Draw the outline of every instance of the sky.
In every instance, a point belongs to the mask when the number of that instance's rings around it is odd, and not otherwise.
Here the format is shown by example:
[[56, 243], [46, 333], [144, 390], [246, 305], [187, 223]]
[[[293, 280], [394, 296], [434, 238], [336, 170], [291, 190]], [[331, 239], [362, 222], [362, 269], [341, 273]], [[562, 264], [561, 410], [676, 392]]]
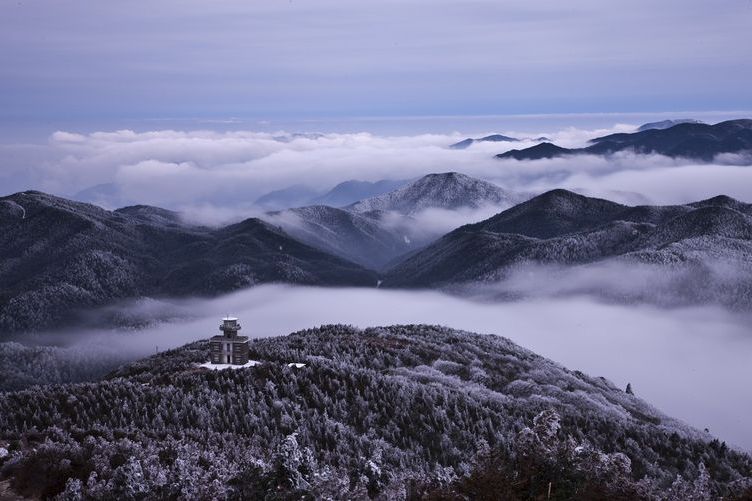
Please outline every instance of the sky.
[[299, 118], [521, 114], [650, 111], [746, 110], [752, 100], [752, 3], [748, 0], [678, 0], [615, 2], [596, 0], [460, 0], [315, 0], [217, 1], [175, 0], [112, 2], [0, 0], [0, 119], [8, 129], [34, 123], [93, 123], [99, 121], [254, 118], [260, 122]]

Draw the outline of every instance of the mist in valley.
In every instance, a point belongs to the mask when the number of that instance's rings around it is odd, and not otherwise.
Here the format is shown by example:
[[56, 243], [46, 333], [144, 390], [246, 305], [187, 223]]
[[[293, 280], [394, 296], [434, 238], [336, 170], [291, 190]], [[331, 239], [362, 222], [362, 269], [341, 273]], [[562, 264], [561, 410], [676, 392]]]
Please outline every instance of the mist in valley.
[[[636, 394], [664, 412], [700, 429], [707, 428], [722, 440], [752, 451], [752, 433], [746, 417], [752, 412], [752, 397], [747, 386], [752, 374], [747, 355], [752, 349], [752, 324], [750, 316], [711, 306], [664, 308], [643, 304], [619, 305], [583, 295], [561, 297], [541, 295], [517, 301], [497, 302], [481, 296], [470, 299], [440, 292], [263, 285], [211, 300], [140, 300], [99, 312], [111, 319], [116, 315], [121, 321], [149, 325], [145, 328], [121, 330], [92, 329], [71, 331], [64, 337], [55, 332], [54, 338], [68, 354], [84, 348], [90, 357], [95, 346], [108, 356], [117, 353], [124, 358], [137, 358], [217, 334], [220, 318], [228, 314], [240, 317], [243, 327], [242, 334], [253, 338], [276, 336], [324, 324], [342, 323], [362, 327], [416, 323], [439, 324], [475, 332], [501, 335], [570, 369], [605, 377], [623, 389], [630, 382]], [[36, 342], [46, 343], [54, 337], [36, 336]]]

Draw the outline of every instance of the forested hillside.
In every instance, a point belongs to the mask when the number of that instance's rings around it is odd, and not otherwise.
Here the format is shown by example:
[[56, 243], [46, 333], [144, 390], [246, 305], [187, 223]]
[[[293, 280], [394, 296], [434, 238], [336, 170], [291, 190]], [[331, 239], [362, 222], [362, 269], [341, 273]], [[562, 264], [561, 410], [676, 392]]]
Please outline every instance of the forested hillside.
[[[567, 268], [587, 272], [587, 265], [598, 263], [633, 269], [638, 266], [652, 268], [656, 278], [651, 285], [651, 290], [666, 282], [666, 294], [653, 294], [644, 287], [634, 293], [613, 295], [612, 299], [622, 302], [645, 300], [660, 304], [719, 304], [736, 309], [752, 310], [752, 206], [725, 196], [719, 196], [689, 204], [672, 206], [628, 206], [559, 189], [547, 192], [478, 223], [460, 227], [391, 268], [384, 278], [384, 285], [391, 287], [441, 287], [463, 284], [471, 288], [479, 284], [499, 282], [519, 268], [535, 265]], [[607, 297], [608, 290], [579, 290]]]
[[124, 298], [165, 296], [214, 295], [261, 283], [277, 282], [323, 285], [372, 285], [376, 283], [375, 274], [353, 263], [317, 250], [290, 237], [278, 228], [253, 218], [217, 230], [183, 223], [176, 213], [154, 207], [138, 206], [109, 211], [93, 205], [76, 202], [34, 191], [29, 191], [0, 198], [0, 336], [12, 332], [43, 330], [77, 320], [76, 315], [79, 311], [109, 304]]
[[196, 366], [207, 359], [208, 343], [199, 342], [125, 366], [99, 383], [39, 387], [0, 395], [0, 445], [11, 453], [0, 461], [0, 472], [14, 490], [25, 495], [71, 499], [173, 499], [428, 498], [544, 499], [549, 487], [552, 499], [705, 499], [720, 495], [740, 498], [749, 493], [752, 459], [665, 415], [605, 380], [571, 371], [519, 347], [504, 338], [423, 325], [397, 326], [362, 330], [340, 325], [302, 331], [284, 337], [252, 340], [251, 357], [262, 363], [243, 370], [210, 371]]

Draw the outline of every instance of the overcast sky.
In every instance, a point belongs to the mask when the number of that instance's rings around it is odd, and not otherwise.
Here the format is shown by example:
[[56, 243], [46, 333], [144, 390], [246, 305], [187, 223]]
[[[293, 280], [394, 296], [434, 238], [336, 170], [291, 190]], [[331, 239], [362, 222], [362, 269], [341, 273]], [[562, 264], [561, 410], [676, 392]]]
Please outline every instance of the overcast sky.
[[602, 0], [393, 0], [216, 0], [175, 0], [112, 2], [0, 0], [0, 120], [4, 122], [70, 118], [78, 119], [237, 116], [271, 119], [286, 117], [539, 113], [624, 111], [744, 110], [752, 100], [752, 3], [748, 0], [637, 0], [629, 2], [606, 2]]

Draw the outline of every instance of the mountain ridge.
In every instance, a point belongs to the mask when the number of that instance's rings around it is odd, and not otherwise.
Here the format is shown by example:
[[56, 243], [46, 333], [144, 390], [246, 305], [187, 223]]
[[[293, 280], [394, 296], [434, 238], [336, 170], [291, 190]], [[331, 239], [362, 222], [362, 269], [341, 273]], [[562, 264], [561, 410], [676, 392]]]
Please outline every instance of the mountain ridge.
[[525, 264], [554, 264], [566, 266], [589, 264], [618, 259], [629, 262], [666, 266], [668, 271], [677, 266], [697, 269], [697, 273], [684, 278], [688, 280], [713, 270], [707, 268], [708, 263], [732, 262], [740, 274], [730, 278], [723, 273], [709, 281], [707, 291], [702, 290], [700, 283], [685, 284], [695, 296], [706, 297], [708, 291], [719, 292], [719, 301], [747, 309], [752, 308], [752, 289], [744, 278], [752, 274], [749, 264], [752, 260], [752, 206], [724, 196], [681, 206], [626, 206], [605, 200], [587, 197], [560, 189], [547, 192], [481, 222], [460, 227], [391, 268], [384, 277], [384, 287], [442, 287], [454, 284], [482, 283], [502, 279], [510, 272]]
[[525, 197], [509, 192], [493, 184], [455, 172], [425, 175], [400, 188], [378, 196], [367, 198], [342, 208], [335, 208], [316, 205], [268, 213], [265, 218], [273, 224], [277, 224], [294, 237], [310, 245], [375, 270], [381, 270], [398, 257], [416, 250], [441, 236], [440, 232], [424, 228], [418, 218], [431, 210], [455, 211], [459, 210], [470, 211], [491, 207], [505, 208]]
[[188, 225], [175, 218], [175, 214], [161, 209], [143, 206], [110, 211], [89, 204], [72, 201], [29, 190], [0, 199], [0, 332], [8, 332], [43, 329], [62, 322], [77, 309], [101, 306], [115, 300], [140, 296], [186, 294], [212, 295], [259, 283], [279, 281], [325, 285], [360, 285], [375, 284], [375, 274], [353, 263], [305, 245], [265, 222], [252, 218], [233, 225], [217, 229]]
[[508, 204], [519, 200], [519, 195], [507, 191], [497, 185], [456, 172], [448, 172], [426, 175], [400, 189], [378, 196], [365, 199], [344, 208], [353, 212], [364, 213], [374, 211], [394, 211], [408, 216], [425, 209], [434, 208], [451, 210], [463, 207], [472, 208], [478, 208], [484, 205], [495, 205]]
[[664, 129], [653, 128], [631, 133], [617, 133], [592, 139], [589, 146], [573, 149], [563, 148], [547, 143], [520, 150], [514, 150], [496, 155], [500, 159], [532, 160], [582, 154], [609, 155], [622, 151], [631, 151], [637, 154], [657, 154], [675, 158], [679, 157], [710, 162], [719, 154], [742, 154], [752, 150], [752, 119], [736, 119], [717, 123], [712, 125], [701, 123], [680, 123]]

